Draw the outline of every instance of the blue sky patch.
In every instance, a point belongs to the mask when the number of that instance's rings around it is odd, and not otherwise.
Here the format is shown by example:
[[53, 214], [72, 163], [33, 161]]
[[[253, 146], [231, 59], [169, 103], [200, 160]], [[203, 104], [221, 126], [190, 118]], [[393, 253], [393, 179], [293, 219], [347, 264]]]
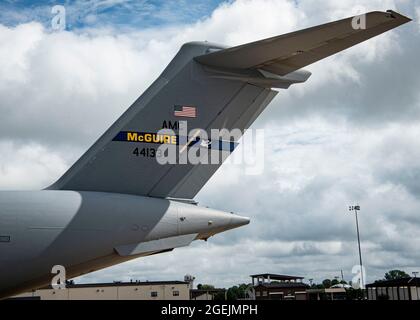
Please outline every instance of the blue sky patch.
[[41, 22], [47, 29], [51, 24], [51, 20], [54, 16], [51, 12], [52, 7], [56, 5], [63, 5], [66, 10], [66, 29], [71, 30], [87, 28], [103, 27], [126, 28], [133, 29], [166, 25], [173, 25], [190, 23], [207, 17], [222, 3], [227, 1], [219, 0], [198, 0], [194, 1], [182, 0], [96, 0], [55, 1], [6, 0], [0, 3], [0, 24], [8, 26], [15, 26], [19, 24], [34, 21]]

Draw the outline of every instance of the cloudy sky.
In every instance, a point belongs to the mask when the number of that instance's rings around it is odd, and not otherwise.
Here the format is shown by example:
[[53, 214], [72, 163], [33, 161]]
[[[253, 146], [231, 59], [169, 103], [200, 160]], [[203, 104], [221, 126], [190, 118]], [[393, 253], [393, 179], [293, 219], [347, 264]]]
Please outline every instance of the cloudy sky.
[[[202, 205], [243, 214], [253, 218], [250, 225], [173, 252], [137, 260], [85, 276], [80, 282], [124, 280], [178, 280], [188, 273], [196, 276], [198, 282], [226, 286], [249, 281], [248, 275], [261, 272], [295, 274], [318, 280], [339, 276], [342, 269], [347, 281], [353, 277], [351, 270], [358, 261], [354, 217], [348, 211], [348, 205], [361, 204], [360, 218], [362, 246], [368, 281], [383, 277], [387, 270], [398, 268], [411, 272], [420, 270], [420, 62], [420, 0], [285, 0], [191, 1], [132, 1], [128, 0], [50, 1], [7, 1], [0, 2], [0, 190], [41, 189], [58, 179], [82, 154], [148, 86], [159, 74], [184, 42], [202, 40], [235, 45], [308, 27], [367, 11], [394, 9], [414, 19], [411, 23], [307, 68], [314, 73], [307, 83], [282, 91], [252, 127], [265, 130], [265, 169], [261, 175], [244, 175], [244, 168], [236, 165], [224, 165], [196, 198]], [[66, 30], [58, 33], [51, 28], [51, 7], [60, 3], [66, 7]]]

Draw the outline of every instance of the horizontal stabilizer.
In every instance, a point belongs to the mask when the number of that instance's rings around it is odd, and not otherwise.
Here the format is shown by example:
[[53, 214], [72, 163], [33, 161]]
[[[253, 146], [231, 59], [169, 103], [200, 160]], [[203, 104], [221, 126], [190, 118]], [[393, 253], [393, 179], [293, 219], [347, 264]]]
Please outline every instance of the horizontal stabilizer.
[[115, 248], [115, 249], [120, 256], [131, 256], [163, 251], [180, 247], [188, 246], [196, 238], [198, 234], [189, 234], [180, 236], [165, 238], [157, 240], [149, 241], [137, 244], [133, 244], [120, 246]]
[[[212, 67], [242, 69], [259, 69], [283, 76], [355, 45], [397, 27], [412, 20], [391, 10], [386, 12], [371, 12], [361, 16], [357, 16], [283, 35], [247, 44], [218, 51], [196, 57], [196, 61]], [[362, 25], [364, 20], [366, 24]]]

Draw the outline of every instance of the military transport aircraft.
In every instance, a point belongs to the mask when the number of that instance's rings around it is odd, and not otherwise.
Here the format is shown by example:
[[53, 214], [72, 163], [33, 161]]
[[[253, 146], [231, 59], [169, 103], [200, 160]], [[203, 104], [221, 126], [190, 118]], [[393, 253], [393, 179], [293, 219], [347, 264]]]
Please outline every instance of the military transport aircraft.
[[[301, 69], [313, 63], [408, 22], [411, 20], [393, 11], [368, 13], [364, 16], [366, 24], [357, 24], [354, 17], [231, 48], [207, 42], [192, 42], [184, 45], [160, 76], [140, 97], [58, 181], [43, 191], [0, 192], [0, 297], [2, 298], [50, 284], [53, 265], [65, 266], [68, 278], [72, 278], [136, 258], [169, 251], [182, 246], [188, 246], [193, 240], [206, 239], [218, 233], [248, 224], [250, 219], [236, 215], [198, 206], [193, 199], [222, 163], [202, 164], [157, 163], [161, 146], [182, 147], [180, 153], [196, 147], [204, 153], [230, 154], [237, 143], [221, 134], [219, 141], [202, 141], [197, 144], [197, 136], [187, 136], [185, 145], [181, 144], [180, 123], [187, 123], [190, 128], [201, 128], [210, 135], [211, 129], [247, 130], [277, 94], [273, 89], [286, 89], [295, 84], [305, 82], [312, 73]], [[174, 134], [161, 133], [161, 129], [173, 129]]]

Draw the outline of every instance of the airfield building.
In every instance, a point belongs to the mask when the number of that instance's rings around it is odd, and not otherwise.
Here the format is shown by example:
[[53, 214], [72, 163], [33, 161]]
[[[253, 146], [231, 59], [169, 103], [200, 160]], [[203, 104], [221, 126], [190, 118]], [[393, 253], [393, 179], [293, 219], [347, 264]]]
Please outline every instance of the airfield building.
[[408, 278], [399, 279], [383, 281], [378, 281], [374, 283], [366, 285], [367, 292], [367, 296], [369, 300], [420, 300], [420, 278], [412, 278], [408, 277]]
[[19, 299], [52, 300], [190, 300], [190, 283], [183, 281], [151, 281], [149, 282], [123, 282], [107, 283], [85, 284], [68, 284], [65, 289], [55, 289], [48, 287], [33, 291], [33, 292], [20, 295], [15, 297]]
[[310, 287], [308, 285], [302, 282], [303, 277], [272, 274], [261, 274], [251, 275], [252, 280], [252, 284], [255, 291], [255, 300], [307, 300], [308, 298], [306, 290]]

